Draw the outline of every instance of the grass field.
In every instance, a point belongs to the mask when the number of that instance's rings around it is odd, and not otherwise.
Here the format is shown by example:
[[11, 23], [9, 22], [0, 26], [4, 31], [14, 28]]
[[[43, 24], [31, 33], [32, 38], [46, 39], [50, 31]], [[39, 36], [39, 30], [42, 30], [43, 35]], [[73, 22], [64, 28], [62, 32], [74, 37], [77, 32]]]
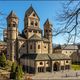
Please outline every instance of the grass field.
[[80, 65], [74, 64], [72, 64], [72, 69], [75, 70], [80, 70]]

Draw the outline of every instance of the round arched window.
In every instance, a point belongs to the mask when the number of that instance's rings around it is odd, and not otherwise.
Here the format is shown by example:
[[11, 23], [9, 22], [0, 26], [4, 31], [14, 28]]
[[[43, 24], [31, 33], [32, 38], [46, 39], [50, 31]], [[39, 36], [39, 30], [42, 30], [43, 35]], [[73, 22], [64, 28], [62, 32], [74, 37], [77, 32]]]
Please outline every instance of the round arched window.
[[35, 17], [35, 14], [32, 15]]
[[32, 25], [35, 23], [32, 21], [31, 24]]
[[38, 26], [38, 23], [36, 21], [35, 26]]
[[42, 61], [41, 63], [40, 61], [40, 65], [43, 65]]

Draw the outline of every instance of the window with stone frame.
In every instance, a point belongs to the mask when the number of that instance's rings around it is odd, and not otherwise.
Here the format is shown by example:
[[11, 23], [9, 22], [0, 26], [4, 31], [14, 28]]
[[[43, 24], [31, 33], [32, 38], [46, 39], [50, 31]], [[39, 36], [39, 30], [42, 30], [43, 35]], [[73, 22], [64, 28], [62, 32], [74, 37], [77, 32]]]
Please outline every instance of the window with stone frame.
[[38, 23], [36, 21], [35, 26], [38, 26]]
[[45, 31], [48, 32], [48, 30]]
[[32, 30], [29, 30], [29, 32], [32, 32]]
[[46, 48], [46, 46], [43, 47]]
[[32, 22], [31, 20], [31, 26], [35, 25], [34, 24], [33, 20]]
[[35, 17], [35, 13], [33, 13], [34, 18]]
[[30, 49], [32, 49], [32, 45], [30, 45]]
[[13, 27], [16, 27], [16, 24], [13, 24]]
[[51, 30], [48, 31], [51, 32]]
[[22, 46], [25, 47], [25, 45]]
[[68, 60], [65, 62], [68, 63]]
[[37, 33], [36, 29], [35, 31], [32, 32]]
[[27, 30], [24, 31], [27, 32]]
[[43, 62], [40, 62], [40, 65], [43, 65]]
[[40, 49], [40, 45], [38, 45], [38, 49]]

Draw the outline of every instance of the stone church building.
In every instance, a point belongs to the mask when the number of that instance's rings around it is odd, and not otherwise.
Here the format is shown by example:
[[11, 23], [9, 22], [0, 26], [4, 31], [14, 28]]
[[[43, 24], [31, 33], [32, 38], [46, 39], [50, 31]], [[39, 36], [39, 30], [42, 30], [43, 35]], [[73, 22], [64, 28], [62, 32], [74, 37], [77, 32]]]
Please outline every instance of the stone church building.
[[28, 10], [25, 12], [24, 21], [24, 28], [21, 34], [18, 30], [18, 26], [19, 20], [15, 13], [12, 10], [10, 13], [7, 18], [7, 58], [12, 61], [14, 62], [16, 60], [20, 61], [21, 65], [22, 63], [23, 69], [27, 72], [31, 73], [46, 72], [50, 72], [57, 71], [61, 70], [70, 69], [71, 61], [70, 57], [67, 56], [63, 54], [59, 53], [56, 53], [58, 54], [51, 52], [53, 51], [52, 48], [53, 50], [52, 41], [52, 25], [49, 20], [49, 19], [46, 20], [43, 26], [44, 30], [43, 32], [40, 28], [40, 19], [38, 15], [35, 10], [34, 10], [32, 6], [30, 6]]

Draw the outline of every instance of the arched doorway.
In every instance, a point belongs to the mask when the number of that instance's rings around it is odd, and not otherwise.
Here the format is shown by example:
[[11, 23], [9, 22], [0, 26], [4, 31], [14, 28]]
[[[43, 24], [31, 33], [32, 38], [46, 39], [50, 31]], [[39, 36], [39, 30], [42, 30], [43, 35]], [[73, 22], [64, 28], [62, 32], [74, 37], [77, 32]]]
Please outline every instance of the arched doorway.
[[60, 63], [59, 62], [55, 62], [53, 66], [53, 70], [55, 71], [59, 71], [60, 67]]

